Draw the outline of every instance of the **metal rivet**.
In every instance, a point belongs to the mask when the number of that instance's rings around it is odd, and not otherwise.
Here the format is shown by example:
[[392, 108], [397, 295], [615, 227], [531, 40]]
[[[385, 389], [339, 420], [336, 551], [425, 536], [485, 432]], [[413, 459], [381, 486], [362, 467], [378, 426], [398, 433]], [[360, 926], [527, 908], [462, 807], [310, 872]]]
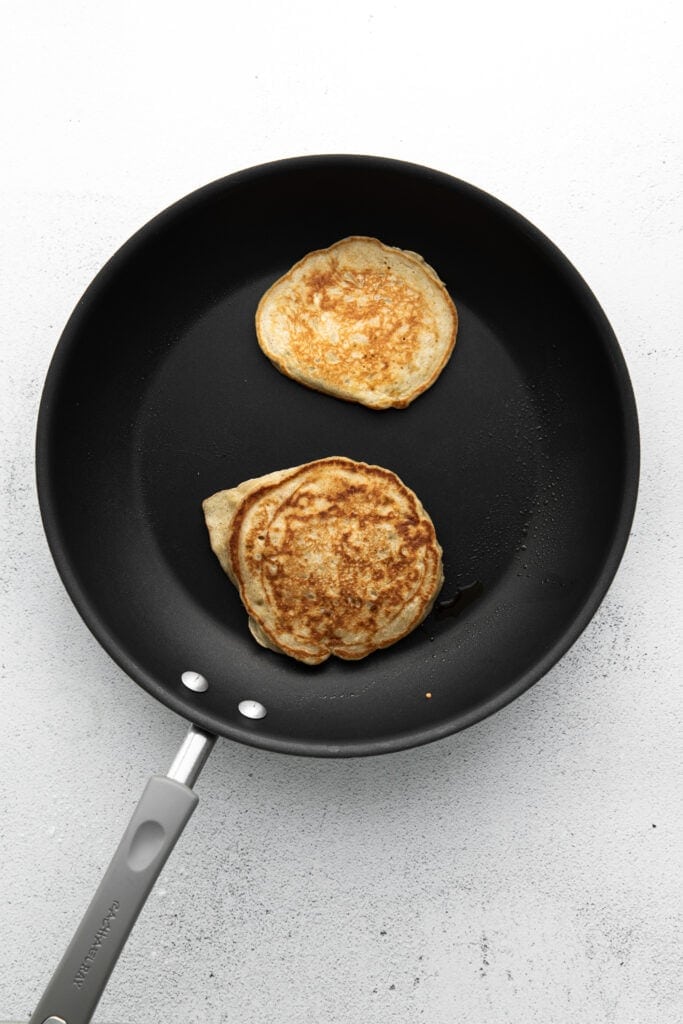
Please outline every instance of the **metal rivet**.
[[193, 671], [184, 671], [181, 676], [182, 683], [189, 689], [198, 693], [205, 692], [209, 686], [208, 682], [204, 676], [197, 672]]
[[256, 720], [264, 718], [267, 713], [266, 709], [260, 702], [253, 700], [243, 700], [238, 705], [238, 709], [242, 715], [248, 718]]

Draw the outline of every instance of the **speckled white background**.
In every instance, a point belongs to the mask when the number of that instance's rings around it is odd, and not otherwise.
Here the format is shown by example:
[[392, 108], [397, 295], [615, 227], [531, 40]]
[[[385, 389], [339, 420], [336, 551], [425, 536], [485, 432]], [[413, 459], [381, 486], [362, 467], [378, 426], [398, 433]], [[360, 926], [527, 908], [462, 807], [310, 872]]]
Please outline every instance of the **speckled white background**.
[[40, 390], [54, 345], [74, 304], [100, 266], [129, 235], [163, 207], [208, 180], [267, 159], [313, 152], [366, 152], [414, 160], [470, 180], [522, 211], [560, 246], [590, 283], [617, 332], [632, 375], [641, 419], [643, 458], [640, 498], [632, 537], [616, 581], [594, 621], [564, 660], [533, 690], [485, 723], [430, 747], [377, 759], [335, 763], [280, 757], [222, 742], [199, 783], [200, 806], [137, 926], [97, 1013], [99, 1021], [274, 1024], [427, 1022], [431, 1024], [674, 1024], [683, 1019], [680, 946], [681, 801], [681, 492], [683, 268], [680, 18], [673, 2], [546, 4], [344, 3], [331, 10], [323, 3], [85, 3], [62, 0], [0, 7], [1, 257], [2, 583], [0, 1017], [27, 1019], [118, 839], [149, 772], [168, 767], [185, 725], [129, 682], [92, 640], [64, 593], [43, 539], [33, 482], [33, 435]]

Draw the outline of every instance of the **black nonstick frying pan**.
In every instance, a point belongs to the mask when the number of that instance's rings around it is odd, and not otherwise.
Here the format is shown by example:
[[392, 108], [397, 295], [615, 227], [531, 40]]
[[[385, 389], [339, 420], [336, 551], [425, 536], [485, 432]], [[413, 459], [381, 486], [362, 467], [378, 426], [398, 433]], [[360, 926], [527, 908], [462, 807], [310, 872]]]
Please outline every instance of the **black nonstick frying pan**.
[[[107, 874], [31, 1021], [86, 1024], [152, 883], [197, 802], [191, 786], [216, 735], [281, 752], [332, 757], [378, 754], [436, 740], [480, 720], [530, 687], [565, 653], [592, 617], [613, 578], [626, 543], [636, 499], [639, 459], [637, 416], [627, 370], [612, 330], [587, 285], [547, 238], [507, 206], [461, 181], [415, 165], [365, 156], [322, 156], [280, 161], [229, 176], [184, 198], [143, 227], [105, 266], [79, 302], [59, 342], [45, 384], [37, 431], [37, 475], [41, 510], [50, 547], [66, 588], [89, 628], [120, 666], [150, 693], [194, 723], [168, 777], [152, 778]], [[210, 550], [199, 504], [207, 495], [246, 479], [329, 455], [342, 455], [391, 468], [417, 493], [433, 518], [444, 552], [445, 584], [438, 607], [412, 636], [359, 662], [330, 661], [313, 669], [256, 646], [247, 629], [245, 611]], [[277, 372], [257, 346], [254, 329], [256, 303], [269, 285], [304, 254], [356, 233], [419, 252], [447, 283], [460, 315], [455, 353], [437, 383], [405, 410], [374, 411], [308, 390]]]

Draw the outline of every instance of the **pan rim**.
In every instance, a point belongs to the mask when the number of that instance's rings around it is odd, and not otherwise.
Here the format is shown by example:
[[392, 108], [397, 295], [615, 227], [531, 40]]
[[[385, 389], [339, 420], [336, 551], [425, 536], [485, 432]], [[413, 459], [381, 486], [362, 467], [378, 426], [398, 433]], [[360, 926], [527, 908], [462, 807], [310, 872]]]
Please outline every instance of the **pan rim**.
[[[538, 681], [562, 658], [592, 620], [615, 576], [627, 544], [637, 502], [640, 465], [640, 441], [636, 402], [626, 363], [613, 330], [592, 290], [570, 261], [547, 236], [514, 209], [488, 193], [452, 175], [419, 164], [381, 156], [335, 153], [283, 158], [236, 171], [196, 189], [158, 213], [132, 235], [101, 268], [78, 301], [61, 334], [47, 370], [36, 425], [36, 485], [42, 523], [53, 561], [69, 596], [88, 629], [113, 660], [130, 678], [163, 704], [207, 731], [262, 749], [302, 756], [341, 757], [371, 756], [408, 749], [439, 740], [474, 725], [509, 704]], [[273, 736], [250, 727], [225, 722], [198, 707], [190, 707], [181, 694], [163, 685], [132, 657], [102, 619], [70, 564], [60, 529], [51, 482], [51, 424], [57, 405], [62, 373], [78, 337], [81, 322], [117, 270], [158, 231], [211, 196], [281, 171], [292, 171], [343, 164], [352, 167], [385, 169], [468, 194], [533, 241], [586, 307], [608, 355], [621, 406], [625, 472], [618, 519], [599, 572], [583, 604], [551, 647], [527, 669], [492, 697], [463, 713], [430, 725], [386, 737], [340, 743]]]

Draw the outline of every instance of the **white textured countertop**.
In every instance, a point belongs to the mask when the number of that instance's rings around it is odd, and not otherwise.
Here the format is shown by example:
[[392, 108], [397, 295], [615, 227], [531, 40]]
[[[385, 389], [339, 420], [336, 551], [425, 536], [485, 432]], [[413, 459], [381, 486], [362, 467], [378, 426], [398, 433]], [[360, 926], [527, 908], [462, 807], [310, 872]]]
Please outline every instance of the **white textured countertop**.
[[264, 160], [316, 152], [372, 153], [420, 162], [473, 182], [518, 209], [556, 242], [591, 285], [617, 333], [630, 369], [639, 409], [643, 450], [640, 498], [631, 540], [616, 580], [592, 624], [561, 663], [523, 698], [477, 727], [426, 748], [374, 759], [332, 763], [283, 757], [221, 742], [198, 784], [201, 803], [139, 921], [98, 1010], [99, 1021], [273, 1024], [455, 1024], [675, 1024], [683, 1018], [680, 949], [681, 800], [681, 510], [683, 262], [681, 241], [680, 18], [675, 3], [571, 3], [561, 15], [548, 3], [453, 5], [319, 4], [64, 3], [3, 4], [0, 14], [0, 126], [4, 153], [0, 207], [2, 531], [2, 652], [0, 854], [0, 1018], [26, 1020], [90, 897], [150, 772], [167, 768], [186, 725], [132, 684], [99, 648], [70, 604], [51, 561], [39, 521], [33, 478], [33, 434], [41, 386], [58, 335], [79, 296], [108, 256], [154, 213], [203, 183]]

